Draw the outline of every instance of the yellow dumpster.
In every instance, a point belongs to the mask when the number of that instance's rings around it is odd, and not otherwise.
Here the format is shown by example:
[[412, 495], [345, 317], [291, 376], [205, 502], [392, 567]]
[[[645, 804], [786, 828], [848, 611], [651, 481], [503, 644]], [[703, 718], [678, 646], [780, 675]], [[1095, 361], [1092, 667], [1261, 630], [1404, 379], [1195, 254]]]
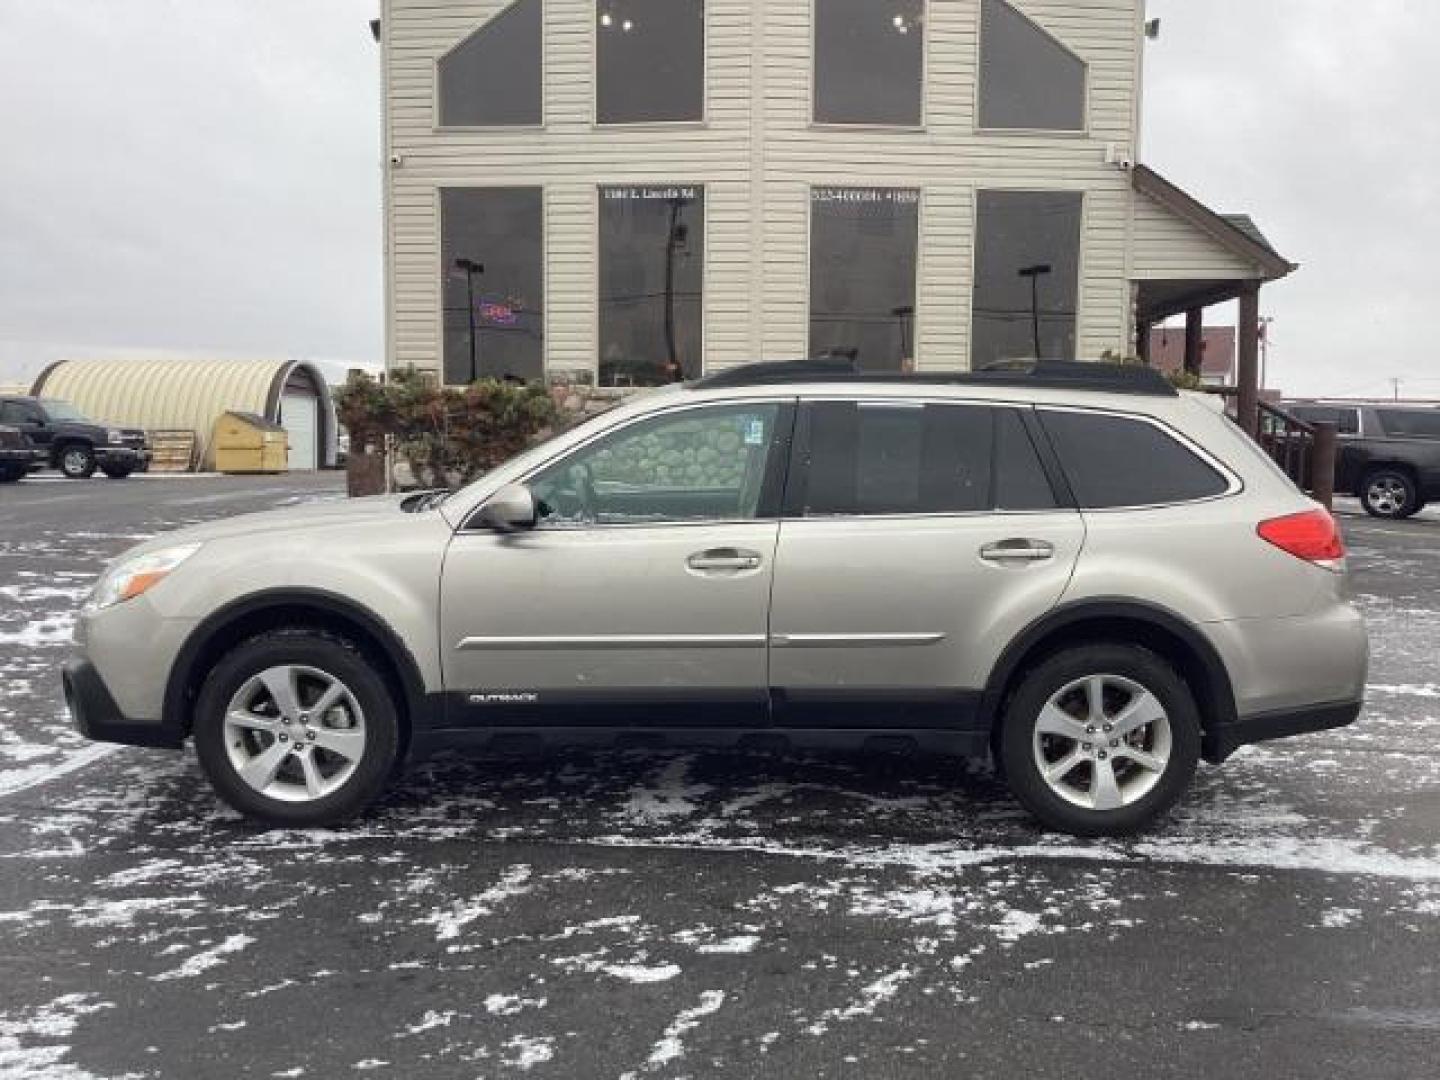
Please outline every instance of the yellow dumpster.
[[223, 473], [281, 473], [287, 470], [288, 446], [287, 432], [281, 427], [254, 413], [231, 411], [223, 414], [216, 422], [213, 436], [214, 456], [217, 470]]

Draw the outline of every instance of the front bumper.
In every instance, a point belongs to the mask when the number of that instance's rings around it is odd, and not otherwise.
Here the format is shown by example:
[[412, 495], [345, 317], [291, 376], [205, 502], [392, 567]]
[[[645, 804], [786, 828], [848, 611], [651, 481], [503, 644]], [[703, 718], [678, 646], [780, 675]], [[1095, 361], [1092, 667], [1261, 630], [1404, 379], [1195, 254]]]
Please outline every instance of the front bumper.
[[61, 672], [66, 703], [79, 732], [86, 737], [97, 741], [147, 747], [178, 749], [183, 746], [183, 738], [179, 733], [169, 730], [158, 720], [136, 720], [124, 715], [94, 665], [86, 659], [76, 658], [66, 663]]
[[1339, 728], [1352, 724], [1358, 719], [1363, 707], [1363, 701], [1356, 701], [1320, 704], [1303, 708], [1289, 709], [1252, 715], [1227, 724], [1216, 725], [1206, 733], [1203, 746], [1205, 760], [1214, 763], [1223, 762], [1243, 746], [1266, 741]]
[[127, 466], [136, 469], [147, 469], [152, 454], [148, 449], [119, 445], [104, 444], [96, 446], [94, 452], [96, 462], [101, 465]]

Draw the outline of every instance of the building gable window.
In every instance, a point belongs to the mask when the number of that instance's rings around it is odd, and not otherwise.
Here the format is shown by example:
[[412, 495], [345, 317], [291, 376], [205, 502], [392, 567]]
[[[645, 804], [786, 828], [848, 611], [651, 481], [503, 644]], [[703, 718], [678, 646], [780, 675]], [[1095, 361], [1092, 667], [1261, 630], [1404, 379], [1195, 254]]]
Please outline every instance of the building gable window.
[[1075, 360], [1083, 197], [1079, 192], [996, 191], [978, 192], [972, 328], [972, 367], [977, 369], [996, 362], [1021, 359]]
[[439, 127], [538, 126], [543, 123], [543, 0], [515, 0], [442, 56], [437, 63]]
[[814, 119], [816, 123], [918, 126], [923, 122], [925, 0], [814, 0]]
[[599, 379], [603, 385], [653, 385], [700, 377], [702, 362], [703, 280], [705, 228], [704, 188], [693, 185], [624, 185], [599, 188]]
[[656, 122], [695, 122], [704, 120], [705, 96], [705, 6], [703, 0], [596, 0], [596, 122], [601, 125]]
[[543, 193], [540, 187], [442, 188], [441, 193], [443, 340], [444, 381], [451, 385], [467, 384], [481, 378], [537, 380], [543, 376], [544, 293], [543, 220]]
[[1004, 0], [982, 0], [980, 64], [979, 125], [982, 129], [1083, 132], [1086, 125], [1086, 64], [1076, 54]]
[[810, 257], [810, 356], [850, 359], [865, 371], [907, 371], [913, 366], [920, 193], [916, 189], [818, 187], [812, 190]]

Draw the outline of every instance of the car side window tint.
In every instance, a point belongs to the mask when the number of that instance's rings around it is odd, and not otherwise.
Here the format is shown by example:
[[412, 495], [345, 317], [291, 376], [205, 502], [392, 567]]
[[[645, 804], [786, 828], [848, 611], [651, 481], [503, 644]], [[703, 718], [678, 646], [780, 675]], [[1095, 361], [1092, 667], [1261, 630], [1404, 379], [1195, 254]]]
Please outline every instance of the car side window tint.
[[1401, 437], [1408, 437], [1430, 439], [1440, 439], [1440, 410], [1398, 410], [1380, 409], [1377, 414], [1380, 423], [1387, 435]]
[[992, 457], [994, 438], [994, 410], [982, 407], [895, 402], [876, 403], [818, 402], [808, 406], [809, 450], [801, 512], [807, 516], [948, 513], [983, 511], [992, 507]]
[[1295, 416], [1308, 423], [1327, 422], [1336, 424], [1338, 434], [1358, 434], [1359, 430], [1358, 410], [1350, 408], [1311, 406], [1303, 406], [1291, 409]]
[[995, 455], [995, 503], [997, 510], [1030, 511], [1056, 509], [1057, 503], [1053, 490], [1032, 440], [1019, 414], [1014, 408], [997, 411]]
[[771, 454], [775, 452], [780, 406], [772, 402], [682, 410], [635, 423], [572, 452], [531, 479], [542, 527], [580, 527], [602, 525], [748, 520], [757, 517]]
[[1039, 414], [1082, 509], [1140, 507], [1192, 501], [1222, 495], [1229, 487], [1220, 473], [1162, 429], [1147, 421], [1094, 413], [1040, 410]]

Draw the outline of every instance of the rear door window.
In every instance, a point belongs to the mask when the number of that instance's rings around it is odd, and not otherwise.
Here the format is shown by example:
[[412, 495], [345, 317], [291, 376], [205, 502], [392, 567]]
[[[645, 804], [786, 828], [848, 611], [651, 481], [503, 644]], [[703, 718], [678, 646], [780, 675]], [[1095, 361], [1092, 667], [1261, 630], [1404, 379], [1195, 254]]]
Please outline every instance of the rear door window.
[[1380, 422], [1387, 435], [1399, 437], [1410, 437], [1440, 440], [1440, 410], [1431, 411], [1413, 410], [1393, 410], [1381, 409], [1376, 411]]
[[798, 498], [792, 501], [792, 511], [808, 516], [941, 514], [1054, 508], [1056, 499], [1018, 413], [1009, 408], [895, 401], [875, 402], [826, 401], [808, 404], [802, 421], [800, 445], [803, 463], [797, 478]]
[[1163, 505], [1211, 498], [1225, 493], [1230, 488], [1226, 477], [1166, 431], [1149, 421], [1106, 414], [1040, 409], [1042, 421], [1082, 510]]

